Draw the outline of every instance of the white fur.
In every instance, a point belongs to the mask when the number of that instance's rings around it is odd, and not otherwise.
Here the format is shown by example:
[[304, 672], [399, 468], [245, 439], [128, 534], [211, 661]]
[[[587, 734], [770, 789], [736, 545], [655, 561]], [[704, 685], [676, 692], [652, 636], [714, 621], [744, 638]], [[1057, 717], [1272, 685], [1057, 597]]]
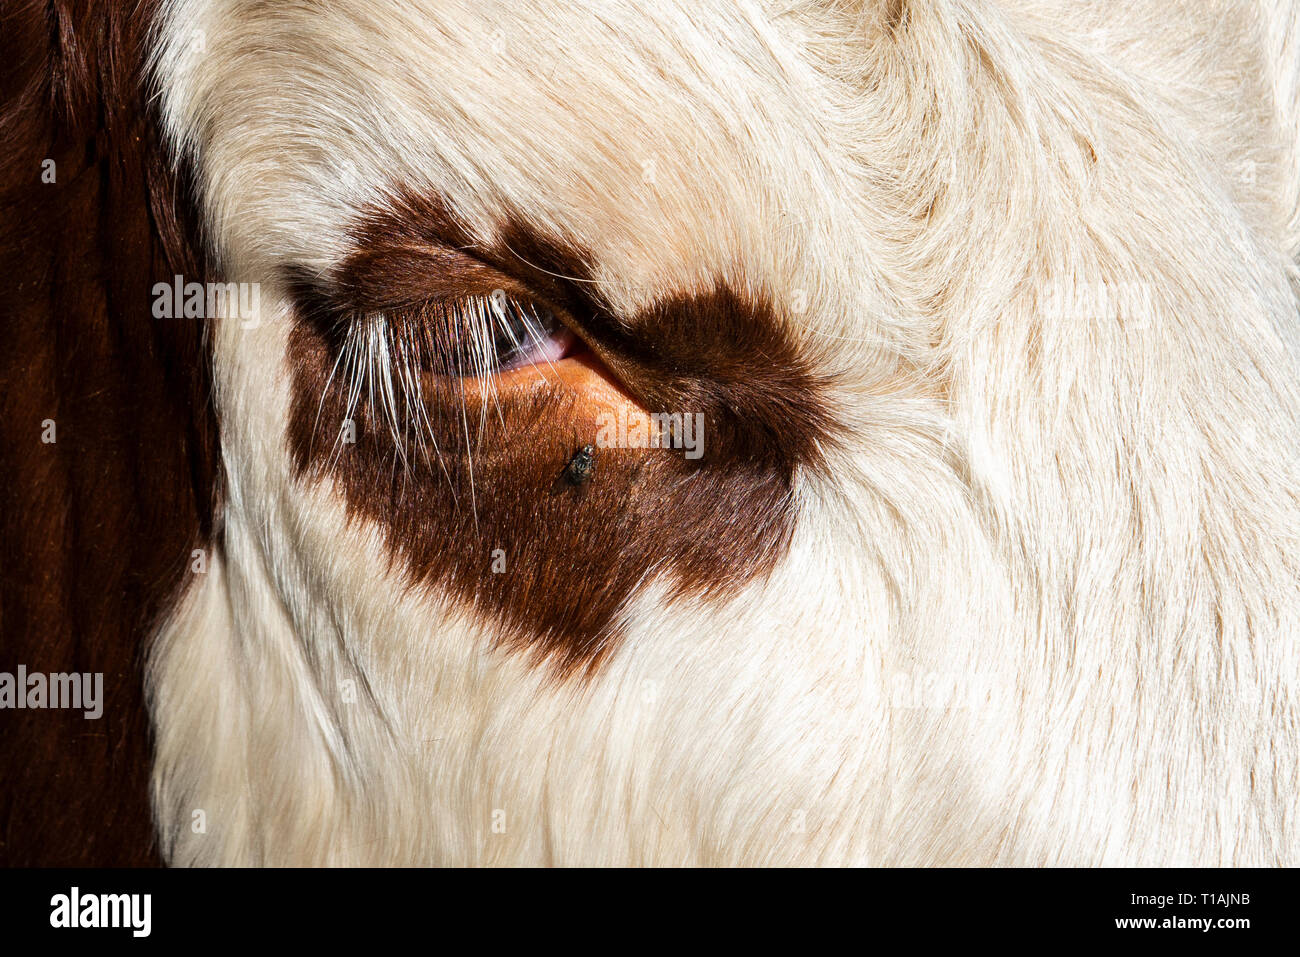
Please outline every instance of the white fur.
[[[230, 280], [263, 283], [263, 324], [218, 323], [215, 369], [227, 487], [217, 553], [153, 647], [150, 692], [157, 739], [154, 803], [172, 863], [417, 863], [1297, 864], [1300, 505], [1297, 268], [1300, 245], [1300, 33], [1295, 2], [1158, 0], [1085, 6], [1060, 0], [909, 0], [906, 28], [892, 34], [877, 3], [483, 3], [453, 0], [170, 0], [159, 30], [156, 71], [168, 135], [195, 160], [215, 248]], [[407, 592], [387, 565], [379, 530], [347, 522], [336, 492], [294, 482], [288, 453], [287, 300], [275, 277], [287, 263], [326, 269], [343, 255], [348, 220], [395, 183], [444, 195], [485, 238], [508, 211], [588, 247], [618, 308], [722, 278], [770, 294], [793, 315], [820, 370], [837, 375], [836, 409], [854, 428], [825, 475], [802, 475], [796, 541], [772, 580], [724, 607], [667, 600], [651, 581], [627, 610], [628, 639], [590, 687], [552, 684], [523, 658], [492, 650], [491, 629], [437, 595]], [[934, 674], [956, 676], [964, 708], [899, 695]]]

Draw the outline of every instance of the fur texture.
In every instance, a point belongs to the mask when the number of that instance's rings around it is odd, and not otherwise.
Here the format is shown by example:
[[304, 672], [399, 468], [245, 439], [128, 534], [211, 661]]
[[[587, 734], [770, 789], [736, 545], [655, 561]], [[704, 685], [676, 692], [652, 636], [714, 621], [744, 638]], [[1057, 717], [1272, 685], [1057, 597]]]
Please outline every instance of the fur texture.
[[[1290, 2], [1144, 0], [1086, 7], [1052, 0], [494, 4], [453, 0], [168, 0], [158, 26], [154, 70], [168, 142], [197, 169], [204, 221], [227, 279], [262, 283], [262, 322], [216, 321], [212, 345], [227, 494], [214, 562], [151, 647], [149, 696], [157, 738], [153, 793], [166, 856], [172, 863], [713, 864], [1297, 864], [1300, 505], [1297, 274], [1300, 208], [1297, 6]], [[413, 581], [383, 517], [358, 513], [347, 483], [296, 469], [289, 429], [296, 395], [292, 276], [334, 277], [356, 249], [356, 222], [402, 195], [438, 197], [477, 244], [492, 244], [515, 223], [584, 252], [605, 311], [622, 329], [653, 321], [653, 304], [722, 287], [770, 303], [841, 427], [793, 476], [791, 533], [768, 573], [720, 594], [684, 592], [652, 565], [619, 608], [620, 644], [586, 680], [564, 680], [500, 642], [496, 620], [455, 590]], [[507, 441], [560, 441], [544, 420]], [[596, 480], [583, 507], [614, 508]], [[479, 476], [490, 510], [494, 475]]]
[[202, 273], [185, 170], [164, 158], [144, 91], [144, 55], [153, 5], [7, 0], [0, 5], [0, 310], [6, 340], [0, 352], [0, 669], [103, 674], [104, 715], [94, 722], [66, 710], [3, 710], [0, 719], [0, 863], [11, 866], [135, 865], [159, 862], [149, 803], [150, 727], [143, 699], [144, 641], [191, 577], [192, 553], [211, 533], [217, 498], [217, 438], [203, 325], [192, 321], [155, 321], [149, 313], [149, 289], [161, 276]]

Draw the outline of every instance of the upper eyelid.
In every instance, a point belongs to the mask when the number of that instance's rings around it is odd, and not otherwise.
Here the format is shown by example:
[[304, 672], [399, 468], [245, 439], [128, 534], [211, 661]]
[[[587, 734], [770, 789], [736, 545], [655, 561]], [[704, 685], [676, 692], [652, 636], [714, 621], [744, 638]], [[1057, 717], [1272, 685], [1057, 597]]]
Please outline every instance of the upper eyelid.
[[378, 312], [391, 313], [440, 306], [451, 306], [470, 297], [487, 297], [499, 291], [517, 301], [531, 303], [549, 311], [575, 334], [582, 334], [561, 287], [536, 289], [536, 283], [517, 277], [476, 255], [476, 248], [431, 243], [393, 243], [379, 242], [352, 253], [336, 272], [332, 281], [313, 283], [319, 303], [340, 317]]
[[356, 254], [345, 263], [334, 286], [339, 306], [360, 311], [379, 311], [438, 302], [452, 302], [467, 296], [488, 295], [499, 289], [512, 296], [532, 298], [532, 292], [516, 280], [482, 261], [447, 248], [406, 246], [392, 249], [377, 248]]
[[[464, 312], [466, 305], [487, 302], [494, 293], [504, 293], [514, 304], [544, 312], [573, 336], [583, 339], [582, 328], [560, 300], [568, 297], [563, 285], [550, 279], [511, 275], [509, 262], [502, 268], [490, 261], [481, 246], [448, 243], [424, 237], [403, 236], [391, 233], [358, 237], [358, 247], [325, 279], [291, 268], [286, 272], [297, 311], [324, 336], [325, 342], [339, 355], [352, 338], [351, 330], [381, 318], [390, 335], [404, 336], [412, 352], [422, 357], [425, 368], [447, 376], [464, 376], [467, 352], [464, 343], [455, 343], [448, 315]], [[492, 355], [475, 363], [479, 372], [492, 372], [514, 362], [520, 351], [543, 347], [554, 329], [500, 357], [494, 328], [480, 333]]]

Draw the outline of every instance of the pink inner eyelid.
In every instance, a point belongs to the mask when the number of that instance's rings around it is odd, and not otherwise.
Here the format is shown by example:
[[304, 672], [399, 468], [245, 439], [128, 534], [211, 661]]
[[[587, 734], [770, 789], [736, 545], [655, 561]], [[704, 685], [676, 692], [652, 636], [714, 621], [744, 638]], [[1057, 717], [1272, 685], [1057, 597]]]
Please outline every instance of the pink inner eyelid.
[[499, 371], [509, 371], [535, 365], [559, 361], [571, 353], [576, 341], [575, 335], [568, 328], [560, 327], [540, 341], [529, 338], [525, 350], [509, 362], [501, 366]]

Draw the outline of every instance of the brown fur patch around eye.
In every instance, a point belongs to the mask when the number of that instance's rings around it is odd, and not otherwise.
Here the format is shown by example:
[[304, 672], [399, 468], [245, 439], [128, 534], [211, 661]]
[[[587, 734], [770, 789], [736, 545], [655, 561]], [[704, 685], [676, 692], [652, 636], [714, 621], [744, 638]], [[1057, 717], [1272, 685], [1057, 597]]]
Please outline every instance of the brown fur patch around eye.
[[[288, 349], [295, 380], [290, 442], [300, 476], [332, 479], [353, 516], [382, 526], [394, 561], [417, 586], [432, 587], [470, 606], [494, 623], [502, 644], [550, 662], [560, 676], [591, 671], [611, 652], [623, 628], [620, 616], [639, 586], [662, 575], [674, 596], [722, 598], [772, 569], [788, 545], [795, 520], [793, 488], [797, 468], [814, 464], [832, 427], [820, 383], [767, 302], [743, 296], [723, 285], [703, 293], [669, 295], [637, 316], [615, 317], [604, 306], [590, 277], [589, 257], [512, 223], [490, 247], [473, 244], [439, 203], [408, 198], [369, 215], [355, 233], [359, 250], [331, 281], [291, 280], [298, 318]], [[337, 443], [349, 413], [347, 381], [335, 368], [342, 334], [365, 314], [457, 290], [464, 294], [505, 286], [563, 312], [635, 400], [632, 410], [703, 415], [703, 456], [689, 460], [680, 448], [596, 448], [594, 477], [579, 484], [563, 481], [566, 467], [583, 446], [597, 442], [598, 412], [584, 392], [557, 376], [485, 400], [478, 383], [423, 377], [423, 403], [401, 400], [394, 420], [362, 399], [352, 411], [355, 443]], [[420, 456], [399, 448], [392, 434], [412, 435], [421, 424], [437, 439]]]

